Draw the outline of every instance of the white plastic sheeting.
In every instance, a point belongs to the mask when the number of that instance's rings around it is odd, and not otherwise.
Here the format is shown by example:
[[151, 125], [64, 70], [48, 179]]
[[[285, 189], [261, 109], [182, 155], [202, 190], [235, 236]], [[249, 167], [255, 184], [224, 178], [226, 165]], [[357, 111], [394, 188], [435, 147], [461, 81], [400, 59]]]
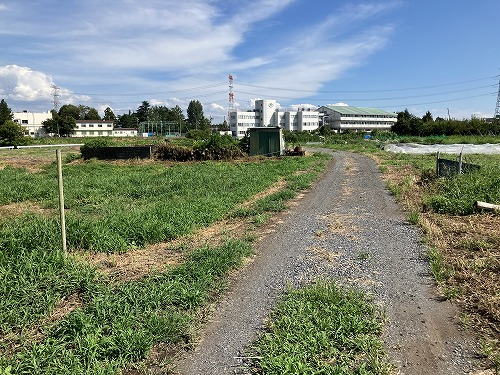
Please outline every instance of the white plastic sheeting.
[[459, 154], [462, 152], [465, 154], [500, 154], [500, 144], [483, 144], [479, 145], [473, 144], [447, 144], [426, 145], [411, 143], [405, 143], [403, 144], [389, 144], [384, 146], [384, 150], [387, 151], [396, 153], [419, 154], [430, 154], [438, 152], [448, 154]]

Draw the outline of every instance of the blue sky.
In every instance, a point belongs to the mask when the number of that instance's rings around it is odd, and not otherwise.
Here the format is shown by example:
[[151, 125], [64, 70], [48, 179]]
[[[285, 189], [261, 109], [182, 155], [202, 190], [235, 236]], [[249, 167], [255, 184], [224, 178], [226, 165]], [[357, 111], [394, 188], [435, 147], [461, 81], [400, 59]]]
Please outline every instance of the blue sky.
[[180, 106], [185, 110], [192, 99], [200, 100], [207, 116], [220, 123], [228, 111], [228, 75], [232, 73], [236, 108], [249, 109], [255, 99], [276, 99], [282, 108], [343, 103], [353, 106], [374, 107], [396, 112], [406, 109], [421, 117], [428, 109], [435, 116], [461, 118], [494, 116], [500, 70], [499, 24], [500, 0], [392, 0], [370, 1], [318, 0], [113, 0], [55, 1], [0, 0], [0, 95], [14, 111], [48, 111], [54, 106], [51, 85], [59, 85], [59, 104], [82, 104], [97, 108], [102, 113], [108, 105], [117, 114], [134, 111], [145, 99], [153, 105]]

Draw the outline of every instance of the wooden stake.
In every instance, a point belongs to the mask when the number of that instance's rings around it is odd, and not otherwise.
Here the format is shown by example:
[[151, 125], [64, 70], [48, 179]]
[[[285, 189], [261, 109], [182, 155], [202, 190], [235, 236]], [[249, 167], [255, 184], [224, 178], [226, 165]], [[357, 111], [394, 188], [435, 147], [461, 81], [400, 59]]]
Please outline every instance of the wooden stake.
[[57, 165], [58, 177], [59, 199], [60, 222], [61, 226], [62, 249], [65, 255], [67, 253], [66, 235], [65, 220], [64, 199], [63, 186], [62, 169], [61, 152], [60, 148], [56, 150]]
[[438, 151], [437, 150], [436, 159], [436, 174], [438, 178], [440, 176], [439, 163], [440, 152]]

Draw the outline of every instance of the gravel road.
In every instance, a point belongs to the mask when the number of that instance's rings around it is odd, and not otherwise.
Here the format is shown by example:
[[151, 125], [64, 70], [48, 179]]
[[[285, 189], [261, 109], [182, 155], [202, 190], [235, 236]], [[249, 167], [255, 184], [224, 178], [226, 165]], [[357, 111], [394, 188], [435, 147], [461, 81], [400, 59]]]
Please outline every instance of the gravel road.
[[257, 246], [255, 258], [237, 277], [201, 334], [201, 339], [195, 350], [186, 353], [177, 363], [177, 371], [184, 375], [207, 374], [244, 374], [249, 372], [244, 367], [245, 347], [255, 339], [276, 299], [289, 284], [299, 285], [319, 277], [329, 277], [342, 284], [359, 286], [372, 295], [375, 303], [384, 311], [387, 318], [384, 337], [390, 357], [397, 367], [396, 374], [467, 374], [473, 372], [478, 360], [475, 354], [474, 342], [457, 324], [459, 313], [450, 302], [443, 301], [435, 294], [427, 263], [423, 257], [425, 250], [418, 231], [406, 222], [406, 217], [386, 188], [376, 164], [368, 157], [359, 154], [326, 151], [333, 155], [333, 160], [326, 173], [304, 196], [300, 203], [281, 215]]

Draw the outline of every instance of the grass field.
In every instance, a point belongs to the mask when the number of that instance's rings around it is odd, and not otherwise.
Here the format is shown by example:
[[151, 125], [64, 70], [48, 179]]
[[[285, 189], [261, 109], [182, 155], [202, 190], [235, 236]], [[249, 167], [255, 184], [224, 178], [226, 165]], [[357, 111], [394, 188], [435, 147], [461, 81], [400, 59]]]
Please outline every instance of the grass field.
[[[69, 256], [62, 254], [60, 249], [56, 169], [45, 151], [8, 150], [4, 152], [22, 151], [26, 161], [35, 160], [29, 169], [20, 168], [24, 160], [18, 160], [12, 167], [1, 154], [0, 185], [0, 338], [1, 357], [0, 370], [13, 373], [68, 374], [92, 374], [117, 373], [120, 369], [144, 360], [153, 346], [159, 343], [181, 345], [189, 343], [198, 319], [197, 311], [216, 297], [224, 287], [225, 274], [238, 265], [251, 253], [251, 233], [225, 232], [218, 244], [199, 244], [193, 248], [188, 242], [171, 242], [187, 237], [221, 220], [245, 220], [256, 225], [271, 212], [286, 209], [286, 202], [301, 190], [308, 187], [326, 165], [328, 158], [316, 156], [302, 158], [254, 159], [232, 162], [177, 164], [146, 161], [121, 162], [75, 161], [65, 164], [63, 169]], [[93, 254], [126, 255], [141, 251], [147, 256], [148, 248], [160, 243], [176, 261], [146, 273], [140, 278], [116, 279], [107, 277], [98, 266], [87, 261]], [[252, 197], [276, 185], [280, 188], [253, 201]]]
[[[239, 265], [251, 252], [256, 229], [276, 211], [286, 209], [288, 200], [311, 184], [328, 162], [324, 157], [246, 160], [237, 162], [177, 164], [146, 161], [108, 162], [74, 160], [77, 149], [65, 148], [63, 152], [69, 256], [60, 252], [55, 155], [54, 149], [0, 151], [0, 373], [81, 374], [115, 374], [124, 369], [146, 373], [152, 351], [163, 345], [171, 350], [190, 343], [206, 307], [225, 289], [225, 274]], [[500, 215], [471, 212], [475, 199], [499, 204], [498, 168], [500, 157], [470, 155], [466, 161], [483, 166], [478, 174], [440, 180], [433, 175], [435, 155], [387, 154], [380, 149], [380, 143], [349, 135], [337, 138], [330, 148], [366, 153], [377, 160], [391, 190], [407, 210], [409, 220], [423, 228], [429, 248], [430, 266], [442, 295], [463, 306], [462, 323], [483, 334], [483, 352], [500, 371], [500, 323], [499, 284]], [[315, 341], [320, 343], [329, 329], [331, 311], [355, 304], [364, 312], [349, 320], [367, 319], [358, 323], [370, 328], [370, 349], [357, 357], [369, 359], [363, 363], [342, 354], [347, 344], [328, 340], [328, 346], [307, 348], [301, 358], [273, 351], [279, 347], [287, 349], [286, 338], [270, 333], [259, 345], [262, 373], [282, 373], [287, 367], [293, 371], [313, 364], [326, 367], [328, 363], [308, 359], [337, 353], [344, 369], [370, 369], [371, 373], [388, 373], [378, 338], [381, 323], [371, 303], [362, 295], [326, 283], [299, 291], [291, 291], [277, 308], [269, 330], [279, 329], [280, 318], [295, 322], [298, 330], [288, 336], [300, 338], [312, 326], [311, 315], [325, 326]], [[207, 238], [220, 221], [218, 240], [212, 241]], [[295, 314], [309, 306], [322, 315]], [[137, 255], [136, 263], [147, 263], [146, 267], [131, 268], [129, 263]], [[106, 271], [121, 270], [122, 263], [128, 271], [118, 275]], [[169, 370], [169, 361], [153, 364]], [[153, 257], [157, 263], [154, 268], [148, 265]]]

